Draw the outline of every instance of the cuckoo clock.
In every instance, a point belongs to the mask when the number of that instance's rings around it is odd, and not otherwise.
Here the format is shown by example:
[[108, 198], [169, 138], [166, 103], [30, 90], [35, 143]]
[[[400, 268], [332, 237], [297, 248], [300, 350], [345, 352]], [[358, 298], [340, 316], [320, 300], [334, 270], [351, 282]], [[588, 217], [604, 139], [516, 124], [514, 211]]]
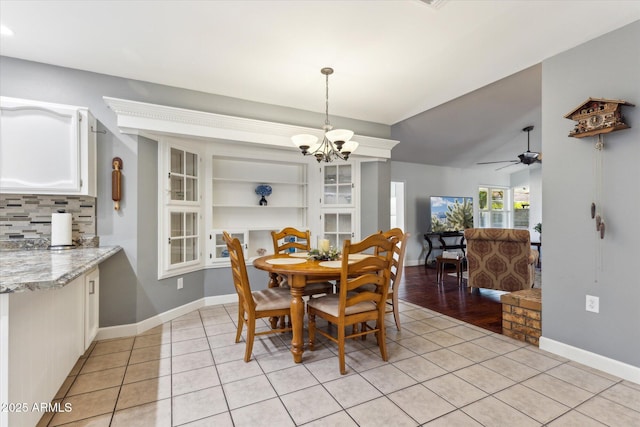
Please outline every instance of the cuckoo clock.
[[573, 120], [577, 122], [574, 129], [570, 131], [569, 136], [579, 138], [607, 133], [628, 128], [630, 127], [624, 122], [624, 118], [621, 113], [621, 106], [633, 106], [635, 105], [622, 100], [614, 100], [595, 98], [589, 98], [579, 106], [563, 117]]
[[569, 137], [582, 138], [592, 136], [598, 136], [595, 145], [593, 168], [594, 186], [594, 200], [590, 206], [591, 218], [595, 220], [597, 233], [602, 240], [605, 234], [605, 221], [601, 206], [603, 180], [602, 175], [603, 164], [604, 134], [624, 129], [629, 127], [624, 121], [621, 111], [621, 106], [634, 106], [634, 104], [621, 100], [614, 100], [594, 98], [589, 98], [579, 106], [564, 116], [577, 122], [574, 129], [569, 133]]

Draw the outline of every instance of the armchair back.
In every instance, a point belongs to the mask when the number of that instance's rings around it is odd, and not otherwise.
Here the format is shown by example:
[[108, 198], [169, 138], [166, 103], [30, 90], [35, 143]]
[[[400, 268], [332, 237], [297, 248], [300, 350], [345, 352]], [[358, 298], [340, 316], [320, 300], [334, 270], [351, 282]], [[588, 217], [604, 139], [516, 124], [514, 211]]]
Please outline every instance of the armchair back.
[[484, 288], [508, 291], [516, 291], [533, 287], [535, 275], [535, 264], [537, 260], [537, 251], [531, 249], [529, 230], [488, 228], [465, 229], [464, 236], [467, 242], [468, 288]]

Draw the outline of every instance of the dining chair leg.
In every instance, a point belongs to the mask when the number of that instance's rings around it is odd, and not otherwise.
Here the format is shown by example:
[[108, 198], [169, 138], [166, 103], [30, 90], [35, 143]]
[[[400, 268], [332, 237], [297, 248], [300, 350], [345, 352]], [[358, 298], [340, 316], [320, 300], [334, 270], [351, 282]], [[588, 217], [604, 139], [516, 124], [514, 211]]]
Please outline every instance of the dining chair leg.
[[309, 313], [308, 316], [308, 326], [309, 344], [309, 348], [312, 352], [314, 350], [315, 338], [315, 327], [316, 329], [315, 315]]
[[236, 339], [235, 341], [236, 343], [240, 342], [243, 327], [244, 323], [244, 312], [242, 308], [243, 307], [239, 307], [238, 312], [238, 319]]
[[345, 361], [345, 331], [344, 327], [338, 327], [338, 340], [339, 358], [339, 362], [340, 372], [343, 376], [346, 372]]
[[247, 334], [246, 345], [244, 361], [248, 363], [251, 357], [255, 334], [255, 324], [256, 322], [254, 317], [250, 316], [247, 322]]
[[381, 354], [383, 360], [387, 362], [388, 358], [386, 346], [386, 338], [384, 322], [381, 323], [379, 322], [376, 323], [376, 328], [378, 328], [378, 332], [376, 334], [377, 339]]
[[400, 318], [398, 308], [398, 297], [395, 293], [392, 297], [392, 302], [394, 318], [397, 330], [400, 331], [401, 327], [400, 326]]

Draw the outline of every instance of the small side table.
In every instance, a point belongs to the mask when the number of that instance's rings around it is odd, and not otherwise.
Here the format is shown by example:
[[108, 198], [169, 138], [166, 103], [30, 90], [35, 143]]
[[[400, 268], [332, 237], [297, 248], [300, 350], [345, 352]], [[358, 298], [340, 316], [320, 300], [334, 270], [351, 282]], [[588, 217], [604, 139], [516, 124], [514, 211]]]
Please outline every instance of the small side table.
[[445, 258], [439, 255], [436, 259], [436, 279], [437, 283], [443, 283], [444, 267], [446, 264], [450, 264], [455, 265], [456, 271], [456, 275], [459, 286], [462, 282], [462, 274], [463, 258]]

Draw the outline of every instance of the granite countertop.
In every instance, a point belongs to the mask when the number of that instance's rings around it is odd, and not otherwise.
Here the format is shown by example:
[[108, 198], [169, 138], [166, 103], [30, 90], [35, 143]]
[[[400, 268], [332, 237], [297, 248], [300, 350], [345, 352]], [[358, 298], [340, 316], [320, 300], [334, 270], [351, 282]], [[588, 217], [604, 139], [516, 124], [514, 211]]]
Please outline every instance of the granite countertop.
[[90, 270], [122, 249], [120, 246], [106, 247], [82, 248], [61, 251], [43, 250], [25, 250], [0, 252], [0, 293], [6, 293], [54, 289], [63, 287], [77, 277]]

